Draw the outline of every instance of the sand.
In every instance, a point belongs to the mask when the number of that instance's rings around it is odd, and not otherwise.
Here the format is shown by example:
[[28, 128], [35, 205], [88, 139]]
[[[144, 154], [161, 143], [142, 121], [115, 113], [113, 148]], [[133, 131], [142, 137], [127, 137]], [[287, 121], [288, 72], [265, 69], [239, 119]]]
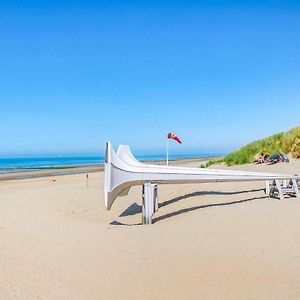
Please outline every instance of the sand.
[[[116, 201], [110, 212], [105, 210], [103, 200], [103, 172], [92, 172], [89, 178], [89, 187], [86, 183], [85, 174], [58, 176], [56, 182], [49, 181], [47, 177], [22, 180], [0, 181], [0, 299], [300, 299], [300, 200], [289, 198], [282, 201], [265, 197], [262, 182], [204, 184], [159, 186], [159, 201], [161, 206], [154, 219], [155, 224], [147, 226], [135, 225], [141, 223], [141, 188], [133, 188], [129, 195]], [[276, 172], [300, 173], [300, 161], [293, 161], [289, 164], [279, 164], [271, 166], [251, 165], [240, 166], [236, 169]], [[199, 166], [200, 162], [194, 161], [180, 164]]]

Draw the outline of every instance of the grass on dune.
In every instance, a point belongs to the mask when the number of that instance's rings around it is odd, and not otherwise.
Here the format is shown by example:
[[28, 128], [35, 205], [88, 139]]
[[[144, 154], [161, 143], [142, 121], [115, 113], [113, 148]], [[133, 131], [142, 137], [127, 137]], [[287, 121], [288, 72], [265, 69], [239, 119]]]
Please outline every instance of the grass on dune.
[[277, 152], [282, 152], [289, 153], [292, 157], [296, 158], [300, 158], [300, 126], [293, 128], [286, 132], [281, 132], [265, 138], [255, 141], [244, 146], [240, 148], [235, 151], [228, 154], [222, 159], [216, 160], [211, 160], [206, 163], [201, 165], [202, 169], [218, 163], [224, 163], [229, 166], [243, 164], [252, 163], [256, 156], [260, 153], [264, 153], [270, 155]]

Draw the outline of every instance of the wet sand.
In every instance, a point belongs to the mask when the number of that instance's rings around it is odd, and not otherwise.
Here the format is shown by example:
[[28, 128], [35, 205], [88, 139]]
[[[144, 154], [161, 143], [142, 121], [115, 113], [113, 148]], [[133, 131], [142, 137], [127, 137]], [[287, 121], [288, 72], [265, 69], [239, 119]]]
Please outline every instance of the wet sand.
[[[14, 180], [43, 177], [58, 176], [73, 174], [89, 173], [103, 171], [105, 165], [101, 164], [96, 165], [76, 166], [66, 167], [68, 166], [60, 167], [52, 167], [41, 169], [32, 169], [24, 170], [20, 169], [7, 173], [0, 173], [0, 180]], [[202, 165], [200, 164], [207, 161], [210, 159], [219, 158], [217, 157], [210, 157], [208, 158], [204, 157], [202, 158], [192, 158], [174, 159], [170, 159], [170, 163], [177, 163], [187, 165]], [[153, 161], [147, 161], [147, 162], [161, 165], [167, 163], [163, 160], [155, 160]]]

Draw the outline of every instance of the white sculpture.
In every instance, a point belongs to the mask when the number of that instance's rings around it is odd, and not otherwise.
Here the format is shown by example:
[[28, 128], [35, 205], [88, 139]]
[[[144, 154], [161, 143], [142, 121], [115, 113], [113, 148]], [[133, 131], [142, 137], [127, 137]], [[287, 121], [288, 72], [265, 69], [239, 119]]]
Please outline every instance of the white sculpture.
[[278, 194], [281, 200], [283, 197], [281, 187], [279, 180], [291, 180], [296, 196], [300, 196], [297, 185], [298, 176], [294, 176], [283, 174], [277, 174], [257, 172], [251, 172], [227, 170], [206, 169], [196, 168], [177, 167], [146, 164], [142, 163], [135, 159], [128, 145], [120, 145], [116, 154], [110, 142], [106, 143], [105, 166], [105, 175], [104, 192], [105, 206], [109, 211], [117, 197], [126, 196], [132, 186], [143, 185], [143, 222], [151, 225], [153, 213], [158, 209], [157, 198], [157, 184], [164, 184], [201, 183], [218, 182], [241, 181], [266, 181], [266, 191], [269, 195], [269, 183], [274, 181], [278, 189]]

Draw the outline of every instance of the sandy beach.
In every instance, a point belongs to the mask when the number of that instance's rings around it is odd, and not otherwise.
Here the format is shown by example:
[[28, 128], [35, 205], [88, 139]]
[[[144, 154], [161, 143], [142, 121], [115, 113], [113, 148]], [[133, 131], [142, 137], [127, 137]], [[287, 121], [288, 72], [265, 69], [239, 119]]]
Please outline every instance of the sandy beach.
[[[85, 174], [57, 176], [55, 183], [47, 177], [0, 181], [0, 299], [300, 299], [300, 199], [288, 198], [282, 201], [266, 197], [263, 190], [265, 185], [261, 182], [171, 185], [159, 186], [159, 198], [160, 208], [154, 219], [154, 225], [141, 226], [141, 187], [132, 188], [128, 196], [117, 200], [110, 211], [106, 211], [103, 202], [103, 171], [89, 173], [89, 181], [87, 185]], [[289, 164], [283, 163], [270, 166], [264, 165], [245, 165], [231, 168], [235, 169], [300, 174], [300, 161], [292, 160]], [[201, 162], [196, 160], [171, 163], [186, 166], [199, 166]]]

